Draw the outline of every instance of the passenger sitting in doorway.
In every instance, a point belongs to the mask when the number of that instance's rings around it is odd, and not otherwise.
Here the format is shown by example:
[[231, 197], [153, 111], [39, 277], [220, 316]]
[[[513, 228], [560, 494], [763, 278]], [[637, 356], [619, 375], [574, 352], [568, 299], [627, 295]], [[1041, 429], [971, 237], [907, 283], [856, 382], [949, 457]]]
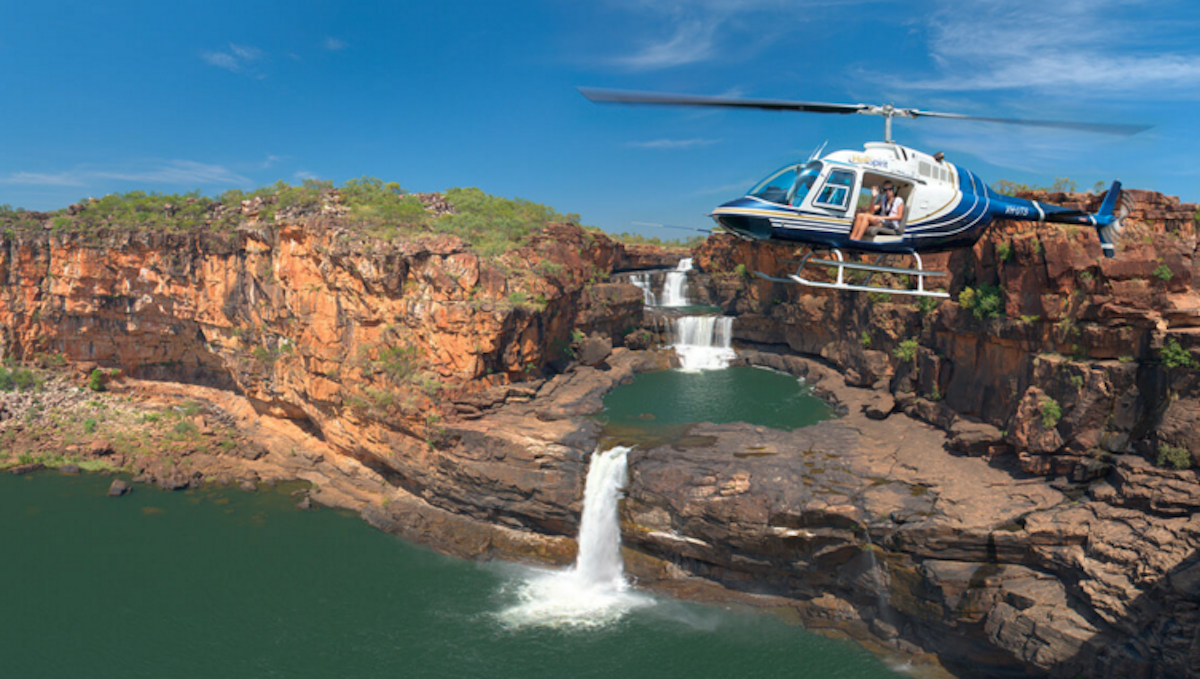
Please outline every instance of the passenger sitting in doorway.
[[883, 187], [883, 201], [875, 201], [878, 193], [874, 186], [871, 190], [873, 197], [871, 211], [859, 213], [856, 217], [851, 233], [851, 239], [860, 240], [866, 235], [872, 236], [879, 235], [901, 235], [902, 231], [900, 223], [904, 215], [905, 205], [902, 197], [897, 196], [894, 185], [890, 182], [884, 182]]

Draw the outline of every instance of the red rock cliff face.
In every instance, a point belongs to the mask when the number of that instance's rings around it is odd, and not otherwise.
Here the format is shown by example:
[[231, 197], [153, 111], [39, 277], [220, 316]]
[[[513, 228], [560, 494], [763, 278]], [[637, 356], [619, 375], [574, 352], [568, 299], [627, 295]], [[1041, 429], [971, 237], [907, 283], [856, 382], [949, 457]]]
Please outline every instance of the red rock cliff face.
[[[747, 271], [786, 272], [796, 248], [743, 242], [728, 236], [713, 236], [695, 255], [708, 298], [739, 317], [734, 330], [742, 340], [787, 345], [795, 352], [820, 356], [846, 372], [850, 382], [893, 394], [898, 407], [953, 431], [969, 417], [996, 427], [991, 433], [963, 433], [958, 442], [971, 453], [1015, 449], [1029, 472], [1088, 475], [1092, 460], [1106, 452], [1138, 452], [1152, 457], [1164, 446], [1185, 447], [1195, 460], [1200, 454], [1200, 381], [1195, 370], [1167, 367], [1161, 356], [1176, 345], [1194, 356], [1200, 348], [1200, 293], [1197, 289], [1197, 207], [1153, 192], [1130, 190], [1133, 211], [1120, 238], [1117, 258], [1103, 259], [1094, 230], [1018, 222], [997, 224], [974, 248], [925, 259], [928, 267], [949, 270], [951, 299], [925, 310], [906, 298], [807, 289], [744, 277], [738, 263]], [[1087, 194], [1040, 194], [1038, 200], [1097, 210], [1101, 197]], [[990, 294], [1000, 295], [995, 314], [980, 308], [979, 299]]]
[[[620, 244], [570, 225], [552, 225], [523, 248], [491, 259], [479, 256], [456, 237], [440, 236], [396, 244], [365, 241], [324, 218], [242, 229], [236, 235], [113, 233], [91, 237], [43, 234], [7, 238], [0, 253], [1, 353], [22, 358], [59, 352], [71, 360], [90, 362], [137, 376], [203, 383], [244, 392], [261, 412], [303, 421], [332, 445], [395, 475], [394, 482], [420, 492], [453, 474], [459, 464], [436, 448], [445, 420], [537, 386], [546, 363], [569, 356], [577, 316], [600, 325], [618, 325], [593, 307], [584, 287], [655, 255], [646, 249], [630, 254]], [[574, 491], [574, 478], [559, 482], [565, 492]]]

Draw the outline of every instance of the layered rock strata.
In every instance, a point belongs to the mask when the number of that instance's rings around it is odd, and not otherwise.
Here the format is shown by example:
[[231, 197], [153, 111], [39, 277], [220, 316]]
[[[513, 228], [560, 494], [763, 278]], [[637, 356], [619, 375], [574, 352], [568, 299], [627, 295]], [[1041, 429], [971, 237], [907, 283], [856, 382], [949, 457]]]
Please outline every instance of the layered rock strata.
[[[1158, 467], [1159, 459], [1194, 466], [1200, 385], [1191, 364], [1198, 333], [1195, 207], [1133, 191], [1135, 209], [1117, 260], [1101, 261], [1093, 233], [1020, 223], [997, 228], [975, 248], [931, 262], [950, 268], [952, 300], [931, 308], [868, 295], [815, 292], [748, 279], [738, 269], [780, 272], [792, 250], [713, 237], [697, 253], [692, 289], [733, 316], [744, 361], [804, 375], [841, 407], [844, 418], [788, 434], [742, 425], [695, 425], [685, 441], [635, 452], [623, 519], [631, 566], [646, 581], [672, 591], [695, 592], [714, 583], [749, 599], [770, 594], [808, 621], [872, 635], [905, 652], [931, 651], [965, 675], [1187, 676], [1198, 671], [1196, 471]], [[671, 264], [678, 254], [630, 250], [572, 226], [555, 226], [508, 256], [483, 258], [450, 236], [397, 244], [363, 240], [328, 218], [243, 227], [234, 236], [122, 234], [6, 236], [0, 258], [0, 345], [5, 355], [28, 359], [57, 353], [155, 383], [187, 383], [180, 389], [243, 412], [248, 431], [280, 423], [315, 446], [297, 457], [279, 449], [245, 465], [315, 481], [314, 500], [357, 509], [376, 526], [463, 556], [517, 555], [563, 563], [570, 558], [587, 460], [602, 435], [593, 421], [604, 392], [662, 359], [619, 347], [640, 319], [641, 291], [603, 281], [616, 270]], [[1094, 196], [1039, 196], [1094, 208]]]

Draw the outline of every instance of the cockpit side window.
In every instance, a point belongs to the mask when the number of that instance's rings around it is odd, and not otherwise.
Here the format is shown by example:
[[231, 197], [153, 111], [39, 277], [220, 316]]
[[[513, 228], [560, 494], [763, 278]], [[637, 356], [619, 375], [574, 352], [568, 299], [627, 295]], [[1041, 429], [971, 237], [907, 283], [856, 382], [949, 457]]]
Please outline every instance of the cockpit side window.
[[847, 170], [832, 170], [814, 201], [814, 205], [839, 210], [845, 210], [848, 206], [851, 191], [855, 182], [855, 172]]
[[786, 204], [788, 196], [797, 178], [797, 166], [790, 166], [769, 177], [750, 191], [749, 195], [772, 203]]

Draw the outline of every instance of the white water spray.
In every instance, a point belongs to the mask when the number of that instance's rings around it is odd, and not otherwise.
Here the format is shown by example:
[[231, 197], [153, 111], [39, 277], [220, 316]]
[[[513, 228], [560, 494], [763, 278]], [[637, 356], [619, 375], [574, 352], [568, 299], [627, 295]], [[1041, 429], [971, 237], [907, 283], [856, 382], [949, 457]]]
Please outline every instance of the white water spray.
[[687, 272], [692, 270], [693, 258], [683, 258], [678, 264], [675, 270], [667, 272], [664, 282], [661, 307], [679, 307], [688, 305], [688, 285]]
[[733, 318], [722, 316], [684, 316], [673, 320], [673, 347], [681, 363], [682, 369], [686, 371], [717, 370], [726, 368], [737, 354], [731, 347]]
[[618, 505], [626, 475], [628, 448], [619, 446], [593, 455], [585, 485], [584, 504], [578, 539], [579, 551], [575, 565], [564, 571], [551, 572], [539, 571], [520, 585], [518, 604], [498, 614], [501, 620], [514, 627], [534, 626], [586, 628], [603, 626], [618, 620], [632, 609], [651, 604], [652, 600], [631, 590], [625, 579], [620, 544]]

